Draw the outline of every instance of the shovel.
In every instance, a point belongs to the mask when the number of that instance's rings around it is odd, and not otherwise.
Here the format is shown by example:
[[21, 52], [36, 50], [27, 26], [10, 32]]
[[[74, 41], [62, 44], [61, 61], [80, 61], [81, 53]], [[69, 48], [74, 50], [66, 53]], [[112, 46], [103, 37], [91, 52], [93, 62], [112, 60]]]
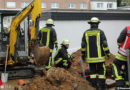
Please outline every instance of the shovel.
[[2, 73], [1, 78], [2, 82], [5, 83], [7, 82], [8, 78], [8, 73], [6, 73], [7, 64], [8, 54], [9, 45], [7, 45], [6, 55], [5, 66], [4, 73]]
[[83, 64], [81, 56], [79, 59], [80, 61], [80, 65], [82, 70], [83, 78], [86, 80], [85, 70]]

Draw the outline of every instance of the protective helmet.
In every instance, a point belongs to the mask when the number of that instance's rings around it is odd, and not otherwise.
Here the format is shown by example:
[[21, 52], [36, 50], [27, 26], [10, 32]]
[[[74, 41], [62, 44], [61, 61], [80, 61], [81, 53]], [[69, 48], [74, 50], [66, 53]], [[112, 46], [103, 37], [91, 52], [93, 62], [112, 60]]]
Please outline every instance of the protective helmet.
[[33, 20], [29, 20], [30, 27], [31, 26], [33, 25]]
[[96, 17], [92, 17], [91, 20], [88, 21], [89, 24], [96, 23], [96, 24], [100, 23], [100, 20]]
[[69, 44], [70, 44], [70, 41], [68, 40], [63, 40], [62, 44], [64, 45]]
[[54, 21], [52, 19], [48, 19], [46, 23], [47, 24], [49, 24], [54, 25]]

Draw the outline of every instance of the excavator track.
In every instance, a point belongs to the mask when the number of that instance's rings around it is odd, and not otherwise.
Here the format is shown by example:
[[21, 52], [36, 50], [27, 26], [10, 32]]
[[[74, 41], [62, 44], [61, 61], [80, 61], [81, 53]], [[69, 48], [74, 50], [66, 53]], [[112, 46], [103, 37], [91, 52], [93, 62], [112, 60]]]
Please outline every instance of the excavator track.
[[[8, 67], [6, 73], [8, 73], [8, 79], [10, 80], [15, 79], [17, 79], [24, 78], [22, 79], [27, 78], [32, 78], [36, 75], [34, 74], [40, 74], [42, 77], [43, 73], [42, 70], [39, 69], [34, 66], [18, 66], [14, 67]], [[4, 72], [4, 68], [2, 67], [0, 67], [0, 76], [2, 72], [3, 74]]]

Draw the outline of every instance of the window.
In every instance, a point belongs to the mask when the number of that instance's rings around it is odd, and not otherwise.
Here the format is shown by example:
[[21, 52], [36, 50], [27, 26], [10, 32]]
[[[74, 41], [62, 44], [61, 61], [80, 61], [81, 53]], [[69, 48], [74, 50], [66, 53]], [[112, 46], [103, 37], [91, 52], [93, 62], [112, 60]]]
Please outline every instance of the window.
[[51, 6], [51, 8], [59, 8], [59, 4], [57, 3], [52, 3]]
[[112, 3], [108, 3], [107, 6], [107, 8], [113, 8], [113, 4]]
[[103, 3], [97, 3], [97, 8], [103, 8]]
[[46, 8], [46, 3], [42, 2], [42, 8]]
[[29, 2], [22, 2], [21, 4], [21, 8], [24, 8], [30, 4]]
[[76, 4], [72, 3], [70, 3], [69, 6], [69, 8], [76, 8]]
[[16, 2], [7, 2], [7, 8], [16, 8]]
[[81, 3], [80, 6], [81, 9], [86, 9], [87, 7], [88, 6], [84, 3]]

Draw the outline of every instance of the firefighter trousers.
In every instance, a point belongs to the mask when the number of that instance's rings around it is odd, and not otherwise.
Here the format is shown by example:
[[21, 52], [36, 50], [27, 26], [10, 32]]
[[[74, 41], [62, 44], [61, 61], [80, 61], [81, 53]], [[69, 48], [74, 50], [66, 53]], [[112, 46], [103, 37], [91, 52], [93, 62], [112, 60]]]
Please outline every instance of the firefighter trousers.
[[52, 53], [50, 53], [48, 60], [48, 62], [47, 62], [45, 67], [47, 70], [51, 68], [52, 57]]
[[113, 66], [112, 70], [114, 77], [116, 81], [116, 86], [119, 87], [123, 87], [124, 85], [128, 86], [129, 85], [128, 80], [128, 72], [127, 65], [127, 61], [121, 61], [117, 59], [116, 58], [113, 62]]
[[[105, 80], [106, 76], [105, 78], [106, 72], [106, 70], [104, 62], [99, 62], [101, 63], [89, 63], [90, 75], [91, 85], [96, 88], [99, 87], [103, 89], [104, 87], [105, 89]], [[97, 73], [98, 75], [98, 81], [97, 78]]]
[[54, 65], [57, 67], [66, 68], [70, 68], [71, 64], [71, 63], [68, 59], [67, 62], [67, 66], [64, 66], [64, 63], [62, 59], [58, 64]]

